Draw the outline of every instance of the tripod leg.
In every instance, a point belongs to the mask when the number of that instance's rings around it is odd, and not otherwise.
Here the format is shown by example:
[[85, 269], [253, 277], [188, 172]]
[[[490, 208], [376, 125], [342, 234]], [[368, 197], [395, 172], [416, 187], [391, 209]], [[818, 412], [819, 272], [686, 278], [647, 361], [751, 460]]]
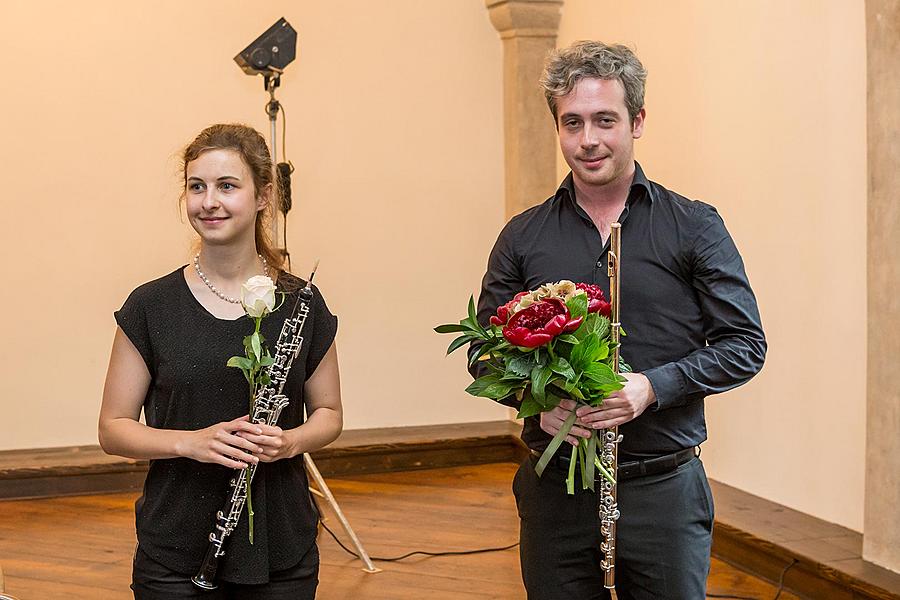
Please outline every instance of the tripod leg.
[[323, 477], [321, 475], [309, 454], [304, 454], [304, 463], [307, 470], [315, 482], [317, 487], [335, 513], [344, 530], [351, 540], [357, 552], [358, 557], [362, 560], [365, 565], [364, 571], [368, 573], [376, 573], [381, 570], [375, 567], [333, 496]]

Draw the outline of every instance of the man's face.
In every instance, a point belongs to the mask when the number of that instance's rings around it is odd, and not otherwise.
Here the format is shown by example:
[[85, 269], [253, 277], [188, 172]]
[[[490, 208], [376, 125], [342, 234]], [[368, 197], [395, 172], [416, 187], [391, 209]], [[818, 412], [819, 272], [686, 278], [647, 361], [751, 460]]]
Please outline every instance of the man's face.
[[557, 99], [557, 125], [561, 151], [576, 180], [582, 187], [603, 186], [631, 175], [634, 161], [633, 141], [642, 135], [644, 112], [642, 108], [632, 124], [625, 102], [625, 91], [620, 81], [594, 78], [584, 78], [578, 81], [570, 93]]

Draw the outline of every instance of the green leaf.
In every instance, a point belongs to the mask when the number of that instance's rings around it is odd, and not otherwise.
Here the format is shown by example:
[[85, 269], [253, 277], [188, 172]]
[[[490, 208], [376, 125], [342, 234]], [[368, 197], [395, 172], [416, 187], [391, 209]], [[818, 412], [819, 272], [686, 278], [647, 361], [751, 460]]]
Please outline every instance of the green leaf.
[[506, 365], [506, 371], [521, 376], [528, 376], [535, 367], [538, 366], [532, 354], [529, 354], [521, 356], [515, 356], [508, 361]]
[[564, 358], [557, 356], [549, 365], [550, 369], [554, 372], [564, 376], [566, 379], [571, 381], [576, 379], [576, 373], [568, 361]]
[[507, 382], [501, 381], [499, 375], [492, 373], [477, 379], [464, 390], [473, 396], [489, 398], [495, 400], [504, 398], [510, 395], [514, 389], [521, 386], [521, 382]]
[[592, 381], [602, 384], [618, 384], [618, 379], [616, 375], [610, 367], [603, 363], [591, 363], [584, 371], [584, 377]]
[[481, 391], [490, 385], [497, 383], [500, 381], [501, 376], [496, 373], [490, 373], [474, 380], [466, 389], [467, 392], [475, 396], [479, 396]]
[[587, 442], [584, 457], [584, 464], [585, 469], [584, 478], [587, 488], [594, 491], [595, 467], [595, 460], [597, 455], [598, 433], [595, 429]]
[[229, 367], [233, 367], [249, 371], [252, 367], [252, 363], [249, 358], [237, 356], [232, 356], [234, 357], [229, 358], [226, 364]]
[[560, 427], [559, 431], [553, 438], [539, 459], [535, 467], [536, 474], [540, 477], [545, 469], [550, 460], [569, 433], [577, 417], [576, 413], [572, 411]]
[[532, 394], [538, 402], [543, 402], [545, 399], [545, 387], [552, 374], [552, 370], [548, 367], [535, 366], [530, 376], [532, 384]]
[[487, 332], [478, 321], [474, 300], [474, 296], [470, 296], [467, 312], [468, 312], [468, 316], [467, 320], [473, 325], [472, 329], [480, 333], [485, 339], [488, 335]]
[[448, 355], [464, 345], [465, 345], [471, 341], [471, 337], [467, 335], [463, 335], [453, 340], [448, 347], [446, 354]]
[[260, 366], [262, 367], [266, 367], [271, 366], [275, 362], [273, 358], [267, 354], [267, 355], [262, 357], [260, 360]]
[[562, 398], [562, 397], [549, 391], [549, 387], [545, 389], [545, 399], [543, 403], [544, 410], [549, 410], [554, 408], [558, 406]]
[[474, 296], [470, 294], [470, 297], [467, 309], [468, 313], [468, 318], [477, 323], [477, 315], [474, 300]]
[[484, 343], [473, 353], [468, 362], [468, 366], [472, 366], [483, 356], [488, 353], [492, 350], [492, 344]]
[[258, 332], [254, 332], [251, 337], [251, 343], [253, 351], [253, 356], [258, 358], [262, 356], [261, 343], [260, 336]]
[[579, 339], [575, 336], [571, 334], [565, 334], [557, 337], [556, 340], [559, 341], [571, 344], [579, 344]]
[[573, 347], [569, 361], [576, 371], [585, 370], [590, 363], [593, 362], [592, 357], [599, 347], [599, 339], [595, 333], [590, 333], [577, 345]]
[[597, 334], [599, 338], [604, 339], [610, 336], [610, 323], [609, 319], [604, 316], [597, 314], [597, 317], [593, 325], [592, 331]]
[[531, 395], [527, 395], [523, 399], [518, 413], [516, 418], [525, 418], [539, 414], [544, 411], [543, 406], [536, 401]]
[[445, 325], [440, 325], [434, 328], [434, 331], [440, 334], [451, 333], [456, 333], [463, 332], [469, 329], [461, 324], [443, 324]]
[[588, 299], [586, 294], [580, 294], [570, 298], [566, 303], [571, 316], [573, 318], [583, 317], [587, 315], [588, 305]]

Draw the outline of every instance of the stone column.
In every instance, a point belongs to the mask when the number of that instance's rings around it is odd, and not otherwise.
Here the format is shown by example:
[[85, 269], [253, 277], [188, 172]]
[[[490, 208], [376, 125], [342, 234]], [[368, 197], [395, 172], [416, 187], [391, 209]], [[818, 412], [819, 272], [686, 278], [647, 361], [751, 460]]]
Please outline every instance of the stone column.
[[868, 310], [866, 470], [863, 559], [900, 573], [900, 520], [897, 515], [900, 504], [900, 111], [900, 0], [866, 0], [868, 90], [867, 95], [868, 168], [867, 241], [868, 268], [867, 275]]
[[500, 34], [504, 49], [504, 119], [505, 141], [505, 205], [507, 218], [543, 201], [554, 192], [558, 184], [556, 171], [557, 141], [554, 124], [539, 84], [539, 79], [547, 53], [555, 47], [563, 0], [486, 0], [491, 22]]

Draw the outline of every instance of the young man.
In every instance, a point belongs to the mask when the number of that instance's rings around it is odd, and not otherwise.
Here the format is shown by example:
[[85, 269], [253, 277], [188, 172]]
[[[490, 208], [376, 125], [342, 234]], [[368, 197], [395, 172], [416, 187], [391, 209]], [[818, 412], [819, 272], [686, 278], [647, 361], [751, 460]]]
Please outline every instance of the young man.
[[[642, 135], [645, 115], [643, 100], [646, 71], [628, 47], [581, 41], [550, 56], [541, 81], [559, 134], [561, 151], [571, 170], [553, 197], [513, 218], [503, 229], [492, 251], [479, 300], [478, 317], [483, 323], [518, 292], [562, 279], [598, 284], [608, 291], [607, 258], [610, 223], [622, 223], [621, 322], [628, 335], [623, 338], [622, 355], [634, 370], [624, 387], [595, 409], [564, 400], [557, 409], [526, 419], [522, 436], [534, 455], [539, 455], [573, 409], [579, 417], [568, 441], [590, 436], [590, 430], [618, 426], [623, 439], [619, 447], [616, 589], [620, 599], [705, 599], [713, 520], [712, 498], [697, 448], [705, 440], [704, 397], [744, 384], [763, 367], [766, 344], [755, 299], [738, 252], [714, 207], [687, 199], [648, 179], [634, 159], [634, 141]], [[577, 488], [575, 496], [567, 496], [564, 484], [570, 453], [560, 451], [540, 479], [534, 473], [535, 456], [521, 464], [513, 482], [521, 523], [521, 566], [529, 600], [608, 598], [603, 586], [597, 494]]]

